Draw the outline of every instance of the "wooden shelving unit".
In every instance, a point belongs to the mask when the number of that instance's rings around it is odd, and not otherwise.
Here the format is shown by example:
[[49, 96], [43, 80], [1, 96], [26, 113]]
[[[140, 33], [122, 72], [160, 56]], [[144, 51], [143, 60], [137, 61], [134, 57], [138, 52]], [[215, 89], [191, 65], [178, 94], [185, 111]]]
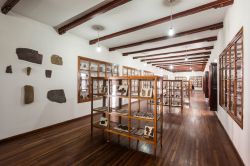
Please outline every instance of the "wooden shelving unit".
[[202, 85], [203, 77], [201, 76], [190, 76], [190, 86], [194, 85], [195, 88], [202, 88], [203, 86]]
[[182, 111], [183, 109], [183, 85], [181, 80], [163, 80], [163, 104], [164, 106], [168, 106], [170, 110], [173, 107], [180, 107]]
[[[103, 103], [98, 105], [95, 100], [92, 99], [91, 106], [91, 135], [93, 138], [93, 129], [96, 128], [104, 130], [105, 133], [107, 133], [107, 140], [110, 141], [111, 134], [118, 136], [118, 142], [120, 142], [120, 137], [128, 138], [129, 148], [132, 140], [136, 140], [137, 144], [141, 141], [148, 143], [153, 145], [154, 149], [154, 155], [156, 155], [157, 146], [160, 144], [162, 148], [163, 113], [162, 88], [159, 92], [157, 82], [160, 82], [162, 79], [156, 76], [122, 76], [120, 77], [98, 78], [92, 78], [92, 82], [99, 81], [106, 82], [107, 89], [107, 93], [102, 93], [98, 95], [103, 97]], [[101, 113], [101, 118], [107, 119], [107, 126], [100, 125], [100, 122], [94, 120], [94, 115], [95, 111]], [[138, 86], [137, 95], [132, 95], [131, 86], [133, 80], [138, 80]], [[152, 82], [148, 85], [152, 85], [148, 91], [148, 87], [144, 87], [145, 82]], [[123, 81], [128, 82], [127, 89], [125, 93]], [[127, 100], [126, 104], [122, 104], [118, 99]], [[152, 104], [148, 106], [147, 101], [153, 101], [153, 103], [160, 103], [158, 104]], [[137, 102], [132, 103], [133, 99], [137, 99]], [[118, 122], [113, 120], [118, 118]], [[147, 89], [148, 93], [144, 93]], [[123, 90], [120, 90], [122, 86]], [[120, 94], [121, 91], [124, 94]]]
[[190, 103], [190, 91], [191, 93], [190, 85], [190, 81], [182, 81], [182, 85], [183, 97], [183, 103], [188, 104]]
[[[117, 65], [102, 61], [100, 61], [88, 58], [78, 56], [78, 103], [87, 102], [91, 101], [90, 81], [90, 77], [102, 77], [119, 76], [119, 66]], [[93, 89], [94, 93], [99, 89], [102, 88], [102, 84], [98, 82], [97, 82]], [[95, 100], [96, 99], [101, 99], [97, 96], [93, 96]]]
[[221, 54], [220, 56], [219, 63], [219, 84], [220, 88], [219, 95], [219, 103], [222, 108], [227, 111], [227, 112], [235, 121], [242, 129], [243, 127], [243, 92], [244, 94], [243, 87], [244, 79], [243, 74], [244, 76], [243, 60], [244, 56], [243, 47], [243, 27], [236, 35]]
[[188, 80], [187, 77], [183, 76], [177, 76], [176, 75], [175, 80], [179, 80], [186, 81]]

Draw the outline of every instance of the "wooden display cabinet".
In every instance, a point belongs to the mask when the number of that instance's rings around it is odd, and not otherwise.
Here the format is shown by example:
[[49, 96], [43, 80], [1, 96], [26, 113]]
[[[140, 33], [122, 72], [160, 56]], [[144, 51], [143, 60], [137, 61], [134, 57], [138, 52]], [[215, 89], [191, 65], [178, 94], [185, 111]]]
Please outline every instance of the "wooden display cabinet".
[[219, 60], [219, 84], [220, 88], [219, 95], [219, 103], [222, 108], [227, 111], [227, 112], [235, 121], [242, 129], [243, 127], [243, 92], [244, 80], [243, 73], [244, 75], [243, 66], [243, 61], [244, 55], [243, 50], [243, 28], [242, 28], [224, 50], [221, 54]]
[[[93, 94], [94, 95], [102, 96], [103, 102], [98, 104], [99, 103], [92, 98], [91, 105], [91, 136], [93, 137], [93, 128], [102, 129], [107, 135], [108, 143], [111, 139], [111, 135], [118, 135], [118, 144], [120, 141], [120, 137], [124, 137], [128, 139], [129, 148], [132, 140], [136, 140], [137, 144], [141, 141], [147, 143], [152, 144], [154, 148], [154, 155], [156, 155], [157, 146], [160, 144], [162, 148], [163, 113], [162, 96], [162, 89], [163, 88], [158, 88], [159, 83], [162, 79], [156, 76], [123, 76], [119, 77], [99, 78], [92, 78], [93, 82], [102, 80], [103, 84], [106, 82], [107, 89], [107, 93]], [[132, 89], [131, 85], [134, 80], [139, 81], [138, 87], [137, 94], [132, 94]], [[101, 116], [99, 121], [94, 118], [94, 112], [101, 112]], [[160, 103], [159, 105], [155, 104], [145, 105], [148, 101], [152, 101], [155, 103]], [[122, 99], [127, 101], [126, 104], [122, 104], [117, 100]], [[145, 82], [152, 82], [145, 85], [151, 85], [151, 87], [144, 87]], [[127, 84], [123, 84], [123, 80], [129, 83]], [[118, 117], [119, 121], [114, 121], [115, 118]], [[107, 120], [107, 124], [104, 123], [103, 120]], [[135, 98], [137, 102], [132, 102]], [[102, 121], [104, 125], [100, 125]], [[157, 90], [161, 89], [161, 91]], [[93, 90], [93, 84], [92, 87]]]
[[194, 86], [194, 87], [198, 88], [202, 88], [202, 83], [203, 79], [202, 76], [190, 76], [190, 86], [192, 87], [193, 84]]
[[175, 80], [179, 80], [186, 81], [188, 80], [187, 77], [183, 76], [177, 76], [176, 75]]
[[[78, 103], [86, 102], [91, 101], [90, 79], [90, 77], [103, 77], [118, 76], [119, 74], [119, 66], [114, 64], [109, 63], [102, 61], [100, 61], [79, 56], [78, 59], [78, 84], [77, 88], [78, 92]], [[102, 85], [100, 83], [96, 83], [93, 89], [94, 93], [100, 88], [102, 88]], [[98, 96], [94, 96], [94, 99], [99, 99], [99, 97]]]
[[183, 109], [183, 85], [181, 80], [163, 80], [163, 104], [164, 106], [168, 106], [170, 110], [173, 107], [180, 107], [182, 111]]
[[190, 85], [190, 81], [182, 81], [182, 85], [183, 97], [183, 103], [188, 104], [190, 103], [190, 90], [191, 92]]

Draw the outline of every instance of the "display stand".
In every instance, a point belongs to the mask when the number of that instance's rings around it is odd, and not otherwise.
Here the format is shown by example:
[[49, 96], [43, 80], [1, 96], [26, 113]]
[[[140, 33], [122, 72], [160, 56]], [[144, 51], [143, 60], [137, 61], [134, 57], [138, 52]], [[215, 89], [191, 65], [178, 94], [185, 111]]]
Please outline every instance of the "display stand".
[[163, 80], [163, 105], [169, 107], [169, 110], [174, 107], [180, 107], [182, 111], [183, 109], [183, 85], [181, 80]]
[[[111, 135], [118, 135], [118, 144], [120, 141], [120, 137], [124, 137], [128, 138], [129, 148], [132, 140], [137, 140], [137, 148], [140, 141], [147, 143], [152, 144], [154, 148], [154, 155], [156, 155], [157, 145], [160, 144], [162, 148], [163, 113], [163, 108], [162, 87], [160, 91], [158, 87], [159, 83], [156, 83], [163, 80], [157, 76], [120, 76], [122, 77], [99, 78], [92, 78], [92, 83], [102, 80], [104, 85], [108, 88], [106, 93], [91, 94], [94, 95], [103, 96], [103, 103], [93, 103], [99, 101], [91, 100], [91, 135], [93, 138], [93, 128], [98, 128], [104, 130], [105, 133], [107, 133], [107, 141], [109, 142], [111, 139]], [[101, 112], [102, 114], [99, 121], [94, 121], [94, 112]], [[137, 91], [132, 91], [134, 81], [138, 84]], [[147, 105], [147, 101], [151, 101], [152, 99], [154, 104]], [[116, 119], [119, 118], [119, 121], [113, 121], [113, 119]], [[137, 100], [137, 102], [132, 102], [132, 100]], [[119, 99], [123, 99], [121, 103]], [[124, 81], [128, 84], [123, 84]], [[159, 105], [155, 104], [159, 102]]]
[[190, 90], [191, 92], [190, 85], [190, 81], [182, 81], [182, 85], [183, 95], [183, 103], [188, 104], [190, 103]]

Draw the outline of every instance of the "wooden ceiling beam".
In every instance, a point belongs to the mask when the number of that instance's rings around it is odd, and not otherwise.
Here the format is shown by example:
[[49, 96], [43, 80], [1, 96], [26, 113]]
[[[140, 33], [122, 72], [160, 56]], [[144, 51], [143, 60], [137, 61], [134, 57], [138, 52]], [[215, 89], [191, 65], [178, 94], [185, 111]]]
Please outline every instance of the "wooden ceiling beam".
[[221, 23], [217, 23], [212, 25], [201, 27], [194, 29], [178, 33], [173, 36], [174, 37], [164, 36], [160, 37], [151, 39], [138, 42], [125, 45], [109, 48], [109, 51], [115, 51], [115, 50], [127, 48], [136, 46], [148, 43], [151, 43], [165, 40], [175, 38], [184, 36], [189, 35], [206, 31], [211, 30], [215, 30], [223, 28], [223, 22], [219, 22]]
[[123, 56], [126, 56], [132, 54], [142, 53], [146, 52], [159, 50], [169, 48], [177, 47], [187, 45], [198, 43], [206, 42], [210, 42], [215, 41], [217, 40], [217, 36], [211, 36], [213, 37], [208, 37], [200, 39], [194, 40], [189, 41], [180, 43], [173, 44], [160, 47], [153, 48], [141, 50], [130, 52], [123, 53]]
[[208, 59], [204, 59], [200, 60], [195, 60], [187, 62], [183, 61], [180, 62], [176, 61], [178, 62], [173, 62], [159, 63], [155, 63], [151, 65], [156, 66], [162, 65], [160, 66], [169, 65], [175, 64], [179, 63], [177, 64], [191, 65], [192, 63], [201, 62], [208, 62]]
[[6, 1], [2, 7], [1, 6], [1, 11], [3, 14], [7, 14], [20, 0], [6, 0]]
[[132, 0], [114, 0], [107, 3], [106, 3], [94, 10], [76, 19], [73, 19], [74, 17], [72, 19], [74, 20], [67, 24], [58, 28], [58, 33], [61, 35], [65, 33], [71, 29], [72, 29], [88, 21], [101, 14], [106, 13], [106, 12], [111, 10], [128, 2]]
[[169, 65], [159, 66], [161, 65], [157, 66], [155, 67], [170, 67], [171, 65], [175, 67], [182, 66], [190, 66], [188, 67], [198, 65], [204, 65], [208, 63], [206, 62], [199, 62], [197, 63], [192, 63], [191, 65], [189, 64], [180, 64], [178, 63]]
[[[204, 70], [203, 67], [204, 69], [204, 64], [202, 64], [200, 65], [186, 66], [181, 66], [175, 67], [171, 70], [174, 71], [184, 71], [182, 70], [189, 71], [193, 71], [191, 70], [196, 71], [200, 71]], [[167, 70], [168, 69], [170, 68], [168, 67], [163, 67], [163, 69]]]
[[150, 57], [159, 56], [172, 54], [183, 53], [195, 51], [206, 50], [211, 50], [215, 47], [211, 46], [207, 46], [209, 47], [203, 47], [191, 49], [177, 51], [169, 52], [162, 53], [156, 54], [147, 55], [143, 56], [136, 56], [132, 58], [134, 59], [146, 58]]
[[203, 59], [207, 59], [211, 57], [209, 56], [202, 56], [200, 57], [194, 57], [189, 59], [189, 61], [185, 61], [185, 58], [173, 59], [169, 60], [155, 61], [151, 61], [146, 63], [148, 64], [159, 63], [172, 62], [179, 61], [188, 63], [189, 62], [193, 60], [198, 60], [198, 59], [202, 60]]
[[141, 62], [150, 61], [164, 59], [170, 59], [175, 58], [188, 57], [200, 55], [210, 55], [211, 53], [211, 51], [207, 51], [205, 52], [200, 52], [188, 54], [184, 54], [175, 56], [170, 56], [164, 57], [156, 58], [142, 59]]
[[[217, 0], [200, 6], [177, 13], [173, 14], [172, 17], [173, 20], [176, 19], [184, 17], [198, 13], [215, 8], [219, 8], [227, 6], [233, 4], [234, 0]], [[171, 20], [171, 15], [165, 17], [152, 21], [133, 27], [123, 30], [107, 35], [100, 38], [99, 37], [99, 41], [102, 41], [120, 36], [126, 34], [130, 33], [147, 28], [158, 25], [164, 23], [165, 23]], [[94, 39], [89, 42], [91, 45], [97, 43], [98, 41], [98, 39]]]

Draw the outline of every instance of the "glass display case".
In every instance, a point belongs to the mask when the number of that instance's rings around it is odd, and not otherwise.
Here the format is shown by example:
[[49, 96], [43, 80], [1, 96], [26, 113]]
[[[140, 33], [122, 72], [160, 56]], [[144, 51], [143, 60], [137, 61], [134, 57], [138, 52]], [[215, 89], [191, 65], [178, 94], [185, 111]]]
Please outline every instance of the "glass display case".
[[203, 80], [202, 76], [190, 76], [190, 86], [192, 86], [192, 85], [196, 88], [202, 88], [202, 80]]
[[[155, 76], [121, 76], [123, 77], [95, 78], [90, 78], [93, 80], [92, 82], [100, 81], [107, 85], [107, 89], [106, 93], [94, 94], [91, 95], [97, 95], [102, 97], [103, 102], [98, 102], [93, 100], [94, 96], [92, 97], [91, 104], [91, 136], [94, 137], [94, 129], [99, 129], [103, 130], [107, 134], [105, 138], [109, 141], [107, 142], [112, 141], [113, 136], [117, 136], [118, 144], [121, 138], [127, 138], [129, 146], [134, 143], [144, 143], [152, 144], [154, 155], [156, 155], [157, 147], [160, 144], [162, 148], [163, 115], [162, 95], [162, 91], [161, 84], [162, 78]], [[137, 89], [138, 93], [137, 94], [133, 94], [131, 85], [133, 81], [139, 82], [138, 83]], [[149, 87], [143, 87], [143, 82], [151, 82]], [[120, 99], [127, 100], [123, 103], [117, 101]], [[150, 105], [146, 104], [149, 101], [153, 101]], [[92, 89], [94, 89], [94, 84], [90, 84], [92, 85]], [[127, 82], [127, 84], [123, 84], [123, 82]], [[93, 113], [101, 113], [97, 115]], [[132, 101], [136, 100], [136, 102]]]
[[[78, 57], [78, 103], [85, 102], [87, 102], [91, 100], [91, 95], [90, 95], [92, 92], [90, 88], [90, 78], [93, 77], [105, 77], [118, 76], [119, 74], [119, 66], [114, 64], [109, 63], [102, 61], [100, 61], [83, 57]], [[102, 83], [97, 81], [93, 83], [94, 87], [93, 89], [93, 93], [97, 93], [103, 87]], [[94, 96], [95, 100], [100, 98], [98, 96]]]
[[231, 117], [238, 123], [241, 128], [243, 128], [243, 28], [242, 28], [228, 45], [225, 50], [221, 53], [219, 60], [219, 84], [220, 88], [219, 95], [219, 100], [220, 106], [226, 110]]

